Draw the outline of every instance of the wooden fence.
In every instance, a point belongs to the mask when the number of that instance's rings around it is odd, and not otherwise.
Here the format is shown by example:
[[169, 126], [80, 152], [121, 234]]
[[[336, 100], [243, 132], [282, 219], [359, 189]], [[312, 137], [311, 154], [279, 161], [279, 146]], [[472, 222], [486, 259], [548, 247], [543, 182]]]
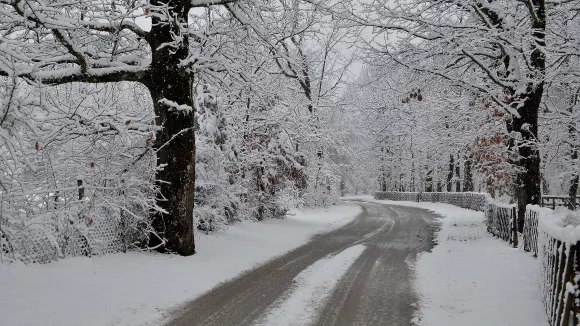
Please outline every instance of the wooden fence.
[[518, 246], [517, 217], [516, 209], [514, 205], [502, 205], [489, 203], [485, 212], [485, 219], [488, 232], [516, 247]]
[[527, 207], [523, 234], [524, 242], [524, 250], [531, 253], [538, 258], [540, 265], [540, 279], [545, 308], [548, 315], [549, 321], [552, 326], [566, 326], [579, 325], [578, 313], [580, 312], [580, 298], [577, 283], [580, 279], [580, 257], [578, 250], [580, 243], [576, 242], [568, 243], [552, 235], [547, 228], [542, 228], [540, 221], [542, 212], [540, 208], [532, 206]]
[[573, 210], [580, 205], [579, 204], [580, 197], [576, 197], [576, 199], [573, 203], [570, 198], [570, 197], [563, 196], [559, 196], [543, 195], [541, 199], [541, 206], [544, 207], [555, 209], [560, 206], [566, 207]]
[[[540, 286], [543, 297], [544, 306], [551, 326], [580, 326], [580, 290], [578, 284], [580, 280], [580, 242], [569, 243], [554, 236], [547, 229], [542, 227], [541, 214], [551, 214], [536, 206], [528, 206], [525, 218], [523, 233], [518, 235], [517, 228], [517, 215], [515, 206], [492, 203], [488, 200], [483, 205], [484, 209], [477, 209], [480, 205], [472, 199], [477, 197], [474, 193], [462, 194], [466, 197], [462, 199], [457, 198], [462, 193], [450, 193], [454, 196], [443, 193], [430, 193], [440, 195], [428, 195], [416, 193], [401, 193], [379, 192], [375, 194], [375, 199], [444, 202], [485, 212], [485, 220], [488, 232], [512, 245], [517, 248], [519, 238], [523, 239], [523, 249], [538, 258], [540, 273]], [[486, 195], [479, 197], [489, 199]]]
[[578, 325], [578, 313], [579, 309], [578, 305], [579, 301], [577, 281], [580, 275], [579, 264], [580, 257], [577, 253], [578, 243], [572, 244], [568, 244], [543, 233], [541, 236], [544, 240], [540, 248], [539, 259], [542, 264], [541, 269], [541, 281], [545, 307], [551, 326], [565, 326]]
[[525, 251], [533, 253], [534, 257], [538, 257], [538, 226], [539, 212], [531, 209], [527, 209], [526, 212], [525, 221], [523, 231], [523, 245]]
[[[540, 281], [543, 300], [550, 325], [555, 326], [566, 326], [579, 325], [578, 314], [580, 310], [580, 297], [577, 283], [580, 279], [580, 256], [577, 252], [580, 243], [569, 244], [556, 238], [539, 228], [540, 211], [533, 207], [529, 206], [526, 212], [523, 234], [523, 249], [537, 257], [540, 269]], [[518, 241], [516, 208], [512, 207], [489, 203], [486, 212], [487, 231], [517, 248]]]
[[421, 193], [417, 192], [375, 192], [375, 199], [383, 200], [402, 201], [425, 202], [437, 202], [450, 204], [464, 208], [480, 211], [484, 211], [488, 200], [488, 195], [481, 193], [456, 193], [434, 192], [425, 192]]

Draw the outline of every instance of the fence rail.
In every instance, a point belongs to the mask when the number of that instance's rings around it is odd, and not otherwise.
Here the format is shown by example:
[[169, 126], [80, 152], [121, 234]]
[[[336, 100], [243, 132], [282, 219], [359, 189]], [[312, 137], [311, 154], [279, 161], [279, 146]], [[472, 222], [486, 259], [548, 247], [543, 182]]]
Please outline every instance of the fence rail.
[[[447, 203], [462, 207], [485, 212], [485, 222], [489, 233], [517, 247], [519, 238], [523, 239], [523, 249], [538, 258], [541, 277], [541, 288], [545, 309], [551, 326], [580, 326], [580, 289], [578, 285], [580, 281], [580, 241], [576, 242], [564, 241], [542, 224], [544, 214], [552, 214], [551, 210], [534, 206], [528, 206], [525, 218], [523, 232], [520, 236], [517, 231], [517, 216], [515, 205], [494, 204], [486, 194], [470, 193], [414, 193], [376, 192], [374, 198], [398, 201], [423, 201]], [[553, 199], [554, 195], [547, 198]]]
[[579, 206], [580, 197], [576, 197], [573, 203], [570, 197], [564, 196], [558, 196], [544, 195], [541, 199], [541, 206], [549, 208], [556, 209], [556, 207], [566, 207], [570, 209], [575, 209]]

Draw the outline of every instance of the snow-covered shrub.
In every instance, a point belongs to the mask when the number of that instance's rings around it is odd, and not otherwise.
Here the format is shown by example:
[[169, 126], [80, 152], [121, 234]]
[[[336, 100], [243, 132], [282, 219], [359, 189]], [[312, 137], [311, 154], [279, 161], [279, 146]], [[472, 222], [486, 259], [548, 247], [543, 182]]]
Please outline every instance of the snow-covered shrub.
[[331, 170], [326, 162], [322, 162], [318, 167], [314, 166], [317, 171], [308, 171], [308, 174], [312, 176], [309, 180], [308, 185], [304, 194], [304, 201], [306, 206], [311, 207], [323, 207], [337, 204], [341, 195], [340, 184], [340, 178]]
[[200, 84], [197, 88], [196, 106], [197, 130], [196, 146], [197, 150], [196, 157], [196, 193], [195, 197], [196, 205], [194, 214], [197, 228], [207, 232], [222, 229], [234, 221], [240, 219], [240, 211], [242, 204], [238, 195], [240, 191], [240, 184], [235, 176], [235, 167], [238, 163], [232, 136], [230, 133], [231, 125], [220, 110], [216, 90], [208, 84]]
[[[302, 166], [297, 162], [295, 157], [292, 153], [291, 148], [284, 143], [277, 133], [275, 126], [260, 128], [255, 130], [254, 138], [257, 142], [255, 147], [246, 152], [243, 152], [245, 163], [251, 163], [246, 166], [244, 174], [246, 177], [244, 182], [245, 188], [250, 190], [246, 198], [249, 209], [254, 212], [255, 217], [259, 220], [266, 218], [279, 218], [284, 216], [288, 209], [278, 200], [278, 196], [283, 193], [286, 197], [290, 193], [287, 189], [294, 187], [296, 180], [292, 177], [301, 175]], [[258, 151], [260, 147], [266, 148], [266, 151]]]
[[41, 89], [21, 84], [7, 106], [3, 106], [5, 118], [0, 125], [0, 151], [2, 155], [0, 162], [0, 219], [3, 252], [9, 257], [27, 262], [47, 262], [59, 257], [100, 254], [127, 250], [147, 244], [147, 239], [155, 234], [149, 223], [150, 216], [159, 210], [155, 200], [158, 192], [155, 183], [156, 161], [151, 146], [153, 142], [152, 114], [149, 101], [142, 87], [134, 84], [126, 83], [94, 86], [77, 84]]

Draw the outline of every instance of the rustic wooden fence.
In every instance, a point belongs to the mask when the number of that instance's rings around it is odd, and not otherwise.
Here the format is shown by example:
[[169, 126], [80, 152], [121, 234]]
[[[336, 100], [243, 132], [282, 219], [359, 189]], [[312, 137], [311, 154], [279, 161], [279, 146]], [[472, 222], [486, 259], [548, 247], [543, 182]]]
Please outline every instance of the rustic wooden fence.
[[[565, 242], [558, 232], [554, 232], [552, 227], [547, 227], [547, 218], [541, 214], [552, 214], [549, 210], [535, 206], [528, 206], [526, 213], [523, 234], [517, 234], [517, 213], [514, 205], [504, 205], [491, 202], [488, 196], [471, 193], [432, 193], [428, 195], [416, 193], [405, 193], [377, 192], [374, 197], [377, 199], [442, 202], [485, 212], [485, 220], [488, 232], [518, 248], [518, 238], [522, 239], [523, 249], [538, 258], [540, 273], [540, 286], [543, 297], [544, 306], [551, 326], [580, 326], [580, 291], [579, 287], [580, 279], [580, 241], [576, 242], [569, 239]], [[472, 198], [486, 198], [481, 210], [478, 201]], [[563, 226], [556, 226], [556, 229], [563, 230]], [[456, 198], [463, 195], [464, 199]]]
[[518, 247], [517, 217], [516, 209], [514, 205], [506, 205], [489, 203], [485, 212], [485, 219], [487, 227], [487, 231], [497, 237], [511, 244], [515, 247]]
[[421, 193], [417, 192], [375, 192], [375, 199], [383, 200], [402, 201], [425, 202], [437, 202], [450, 204], [464, 208], [480, 211], [484, 211], [488, 201], [488, 195], [481, 193], [455, 193], [433, 192], [425, 192]]
[[[540, 227], [541, 211], [536, 207], [529, 206], [526, 213], [523, 233], [520, 235], [523, 239], [523, 249], [537, 257], [540, 269], [540, 283], [545, 309], [551, 326], [573, 326], [580, 325], [578, 317], [580, 310], [580, 294], [577, 283], [580, 279], [580, 256], [577, 251], [580, 245], [578, 242], [568, 243], [552, 235]], [[518, 243], [517, 218], [515, 207], [489, 203], [486, 212], [486, 221], [488, 232], [509, 243], [516, 247]]]
[[[552, 232], [550, 227], [543, 226], [541, 222], [542, 209], [536, 206], [527, 206], [523, 235], [524, 241], [524, 250], [531, 253], [538, 258], [540, 265], [540, 281], [545, 307], [551, 326], [566, 326], [579, 325], [580, 297], [577, 283], [580, 279], [580, 257], [578, 250], [580, 243], [574, 241], [570, 242], [564, 241]], [[544, 217], [544, 224], [549, 224], [548, 217]], [[544, 210], [544, 214], [551, 214], [551, 212]], [[563, 227], [556, 227], [563, 231]]]
[[570, 197], [564, 196], [542, 195], [541, 202], [541, 206], [549, 208], [554, 209], [561, 206], [566, 207], [569, 209], [575, 210], [579, 205], [580, 197], [575, 198], [573, 203]]
[[525, 251], [533, 253], [534, 257], [538, 257], [538, 226], [539, 212], [535, 210], [531, 209], [527, 209], [526, 212], [524, 227], [523, 232], [523, 246]]
[[541, 269], [541, 281], [545, 307], [551, 326], [565, 326], [578, 325], [579, 301], [577, 280], [580, 275], [579, 264], [580, 257], [577, 253], [578, 243], [570, 244], [556, 239], [542, 232], [541, 235], [543, 242], [539, 249], [539, 259], [542, 264]]

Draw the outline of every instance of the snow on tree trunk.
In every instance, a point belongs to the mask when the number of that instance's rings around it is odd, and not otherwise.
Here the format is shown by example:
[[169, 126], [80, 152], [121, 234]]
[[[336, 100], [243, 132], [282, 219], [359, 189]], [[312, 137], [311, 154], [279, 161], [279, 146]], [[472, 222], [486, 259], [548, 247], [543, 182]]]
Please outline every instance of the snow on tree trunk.
[[[155, 124], [162, 128], [156, 135], [154, 146], [157, 152], [158, 165], [163, 168], [157, 173], [157, 178], [163, 198], [159, 199], [159, 206], [167, 212], [155, 215], [152, 225], [163, 240], [152, 236], [149, 246], [156, 247], [163, 251], [171, 251], [187, 256], [195, 253], [195, 246], [193, 234], [193, 215], [195, 187], [195, 143], [193, 99], [192, 95], [191, 74], [179, 67], [181, 60], [187, 59], [189, 52], [187, 36], [180, 40], [175, 40], [175, 34], [181, 33], [175, 25], [162, 22], [159, 18], [153, 17], [153, 27], [149, 36], [149, 41], [153, 50], [150, 73], [145, 83], [151, 93], [156, 115]], [[174, 11], [177, 20], [183, 22], [187, 21], [188, 7], [184, 6]], [[155, 0], [152, 5], [162, 5]], [[169, 45], [173, 41], [177, 45]]]

